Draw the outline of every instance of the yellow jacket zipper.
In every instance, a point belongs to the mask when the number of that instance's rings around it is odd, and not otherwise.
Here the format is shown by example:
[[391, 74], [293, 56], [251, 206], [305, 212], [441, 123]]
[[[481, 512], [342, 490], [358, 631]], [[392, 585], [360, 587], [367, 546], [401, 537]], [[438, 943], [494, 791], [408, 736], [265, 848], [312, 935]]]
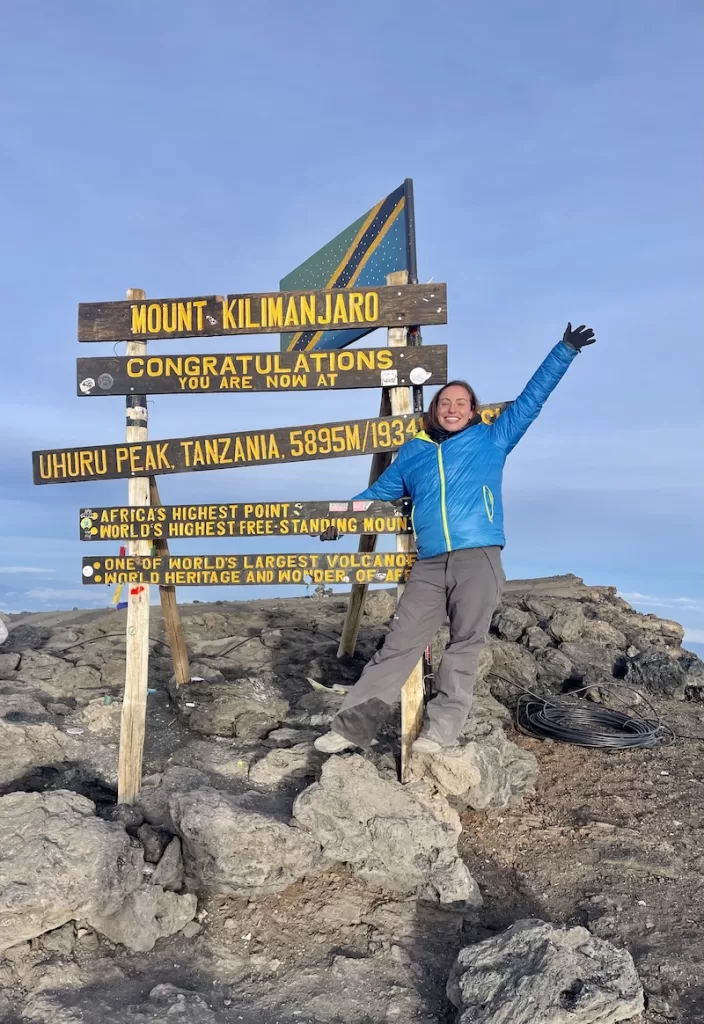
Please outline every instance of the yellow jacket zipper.
[[437, 444], [437, 451], [439, 475], [440, 479], [441, 503], [441, 509], [443, 528], [446, 546], [448, 552], [452, 550], [447, 514], [446, 503], [446, 485], [441, 446]]

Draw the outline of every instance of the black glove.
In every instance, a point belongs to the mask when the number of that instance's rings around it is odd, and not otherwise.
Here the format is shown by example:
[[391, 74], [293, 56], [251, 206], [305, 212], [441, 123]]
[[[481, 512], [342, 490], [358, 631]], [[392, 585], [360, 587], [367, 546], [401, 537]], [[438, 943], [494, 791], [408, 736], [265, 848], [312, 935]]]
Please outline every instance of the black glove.
[[595, 338], [593, 330], [582, 325], [573, 330], [569, 322], [563, 336], [562, 341], [578, 352], [585, 346], [595, 343]]
[[340, 535], [337, 526], [331, 525], [324, 530], [320, 535], [320, 541], [334, 541], [338, 539]]

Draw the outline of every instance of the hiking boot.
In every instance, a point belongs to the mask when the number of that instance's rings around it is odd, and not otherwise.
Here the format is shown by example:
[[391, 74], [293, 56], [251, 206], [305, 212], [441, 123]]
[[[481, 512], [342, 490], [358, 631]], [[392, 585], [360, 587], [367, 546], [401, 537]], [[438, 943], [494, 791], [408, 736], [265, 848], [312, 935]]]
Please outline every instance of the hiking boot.
[[438, 742], [426, 736], [421, 735], [412, 743], [412, 752], [420, 754], [433, 754], [438, 752], [442, 749], [442, 745]]
[[331, 731], [326, 734], [317, 738], [314, 742], [314, 748], [320, 752], [328, 754], [340, 753], [345, 750], [355, 747], [356, 745], [335, 731]]

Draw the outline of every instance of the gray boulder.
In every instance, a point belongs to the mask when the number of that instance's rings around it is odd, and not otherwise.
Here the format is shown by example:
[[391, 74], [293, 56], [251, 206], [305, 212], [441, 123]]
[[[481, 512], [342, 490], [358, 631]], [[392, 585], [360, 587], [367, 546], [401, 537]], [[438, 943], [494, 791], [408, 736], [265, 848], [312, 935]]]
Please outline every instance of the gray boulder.
[[320, 870], [320, 844], [309, 835], [266, 813], [252, 809], [246, 797], [235, 797], [207, 787], [188, 793], [176, 793], [169, 800], [170, 814], [182, 841], [187, 886], [195, 891], [214, 894], [264, 895], [281, 891], [297, 880]]
[[180, 713], [192, 730], [203, 734], [251, 740], [259, 739], [280, 725], [287, 715], [289, 708], [288, 702], [281, 697], [272, 683], [262, 678], [252, 677], [240, 679], [225, 685], [224, 677], [218, 672], [222, 680], [194, 682], [187, 687], [179, 690], [176, 697]]
[[537, 677], [542, 687], [541, 695], [545, 689], [554, 692], [562, 692], [565, 684], [571, 677], [573, 672], [573, 664], [563, 651], [555, 648], [546, 648], [536, 652]]
[[81, 760], [82, 746], [74, 737], [63, 732], [50, 723], [40, 719], [45, 711], [42, 705], [28, 696], [14, 696], [2, 700], [5, 717], [0, 718], [0, 787], [34, 774], [44, 766], [54, 767], [67, 762]]
[[386, 622], [393, 616], [396, 606], [396, 593], [395, 589], [377, 589], [368, 591], [366, 597], [364, 605], [364, 615], [381, 622]]
[[687, 676], [680, 661], [663, 648], [650, 647], [640, 652], [629, 661], [627, 674], [625, 680], [627, 684], [642, 688], [655, 695], [673, 698], [680, 700], [684, 700], [687, 683]]
[[110, 915], [92, 915], [89, 922], [94, 928], [113, 942], [122, 944], [135, 951], [147, 951], [153, 949], [157, 939], [175, 934], [194, 918], [197, 908], [197, 897], [191, 894], [181, 895], [166, 891], [156, 884], [136, 890], [128, 896], [118, 911]]
[[152, 884], [160, 886], [166, 890], [178, 892], [183, 886], [184, 878], [184, 868], [179, 837], [174, 837], [167, 846], [158, 863], [151, 878]]
[[525, 632], [522, 638], [522, 642], [526, 648], [534, 654], [538, 651], [548, 648], [552, 643], [551, 639], [545, 631], [539, 626], [535, 625], [528, 628]]
[[537, 676], [536, 660], [526, 648], [518, 644], [490, 637], [485, 648], [491, 659], [490, 666], [486, 672], [485, 683], [494, 696], [509, 703], [514, 702], [521, 692], [522, 688], [533, 689]]
[[495, 613], [492, 620], [491, 627], [501, 638], [510, 641], [517, 641], [530, 626], [535, 625], [537, 619], [530, 612], [514, 606], [503, 606]]
[[311, 743], [303, 743], [289, 748], [272, 750], [249, 768], [249, 780], [257, 785], [268, 787], [280, 787], [307, 778], [314, 778], [323, 760], [323, 755], [318, 754]]
[[566, 607], [558, 609], [551, 618], [548, 629], [549, 633], [557, 643], [577, 641], [582, 636], [586, 623], [584, 612], [581, 605], [569, 603]]
[[142, 814], [144, 819], [151, 825], [157, 828], [163, 828], [173, 833], [175, 829], [169, 809], [169, 801], [174, 794], [191, 792], [209, 784], [208, 776], [203, 772], [189, 767], [170, 767], [161, 777], [157, 777], [154, 785], [144, 785], [137, 798], [136, 807]]
[[461, 831], [458, 815], [442, 800], [426, 793], [424, 801], [397, 782], [383, 778], [370, 762], [357, 754], [343, 758], [331, 757], [323, 767], [320, 780], [298, 796], [294, 805], [294, 820], [322, 846], [324, 863], [328, 865], [347, 865], [361, 880], [388, 890], [413, 894], [446, 905], [477, 906], [482, 902], [478, 888], [457, 852], [457, 839]]
[[573, 667], [571, 678], [572, 683], [586, 685], [613, 684], [616, 668], [624, 658], [618, 652], [592, 641], [583, 640], [577, 643], [567, 642], [561, 644], [560, 650], [569, 660]]
[[96, 817], [94, 803], [67, 790], [42, 793], [16, 793], [0, 798], [0, 951], [78, 918], [88, 919], [116, 913], [142, 880], [143, 859], [141, 849], [133, 845], [121, 824], [109, 823]]
[[517, 922], [502, 934], [466, 948], [460, 952], [448, 982], [448, 998], [458, 1010], [456, 1024], [616, 1024], [644, 1012], [643, 990], [630, 953], [592, 935], [583, 927], [559, 928], [539, 920], [529, 919]]
[[18, 679], [31, 689], [38, 691], [54, 700], [60, 700], [66, 698], [75, 698], [78, 703], [85, 704], [92, 698], [103, 695], [104, 689], [99, 672], [95, 669], [87, 666], [75, 666], [66, 660], [41, 651], [25, 650], [22, 654], [20, 665], [17, 674]]
[[457, 811], [461, 812], [469, 808], [475, 810], [504, 809], [518, 802], [528, 793], [533, 792], [538, 773], [537, 759], [533, 753], [522, 749], [507, 739], [500, 725], [496, 725], [489, 735], [482, 736], [481, 740], [473, 740], [462, 737], [456, 745], [433, 755], [414, 755], [411, 765], [412, 776], [426, 781], [439, 791]]

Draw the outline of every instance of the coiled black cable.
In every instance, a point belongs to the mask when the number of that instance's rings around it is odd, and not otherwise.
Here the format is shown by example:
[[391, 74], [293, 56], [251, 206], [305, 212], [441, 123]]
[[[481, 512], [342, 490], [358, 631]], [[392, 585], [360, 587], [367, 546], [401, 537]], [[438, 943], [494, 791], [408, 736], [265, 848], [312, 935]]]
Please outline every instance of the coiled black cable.
[[516, 712], [516, 724], [519, 731], [530, 736], [592, 748], [619, 750], [653, 748], [672, 742], [675, 738], [674, 731], [661, 720], [650, 703], [640, 692], [619, 682], [619, 686], [637, 694], [649, 707], [653, 717], [630, 713], [591, 702], [583, 695], [591, 689], [605, 689], [605, 684], [586, 686], [573, 693], [570, 699], [540, 697], [527, 690], [519, 697]]

